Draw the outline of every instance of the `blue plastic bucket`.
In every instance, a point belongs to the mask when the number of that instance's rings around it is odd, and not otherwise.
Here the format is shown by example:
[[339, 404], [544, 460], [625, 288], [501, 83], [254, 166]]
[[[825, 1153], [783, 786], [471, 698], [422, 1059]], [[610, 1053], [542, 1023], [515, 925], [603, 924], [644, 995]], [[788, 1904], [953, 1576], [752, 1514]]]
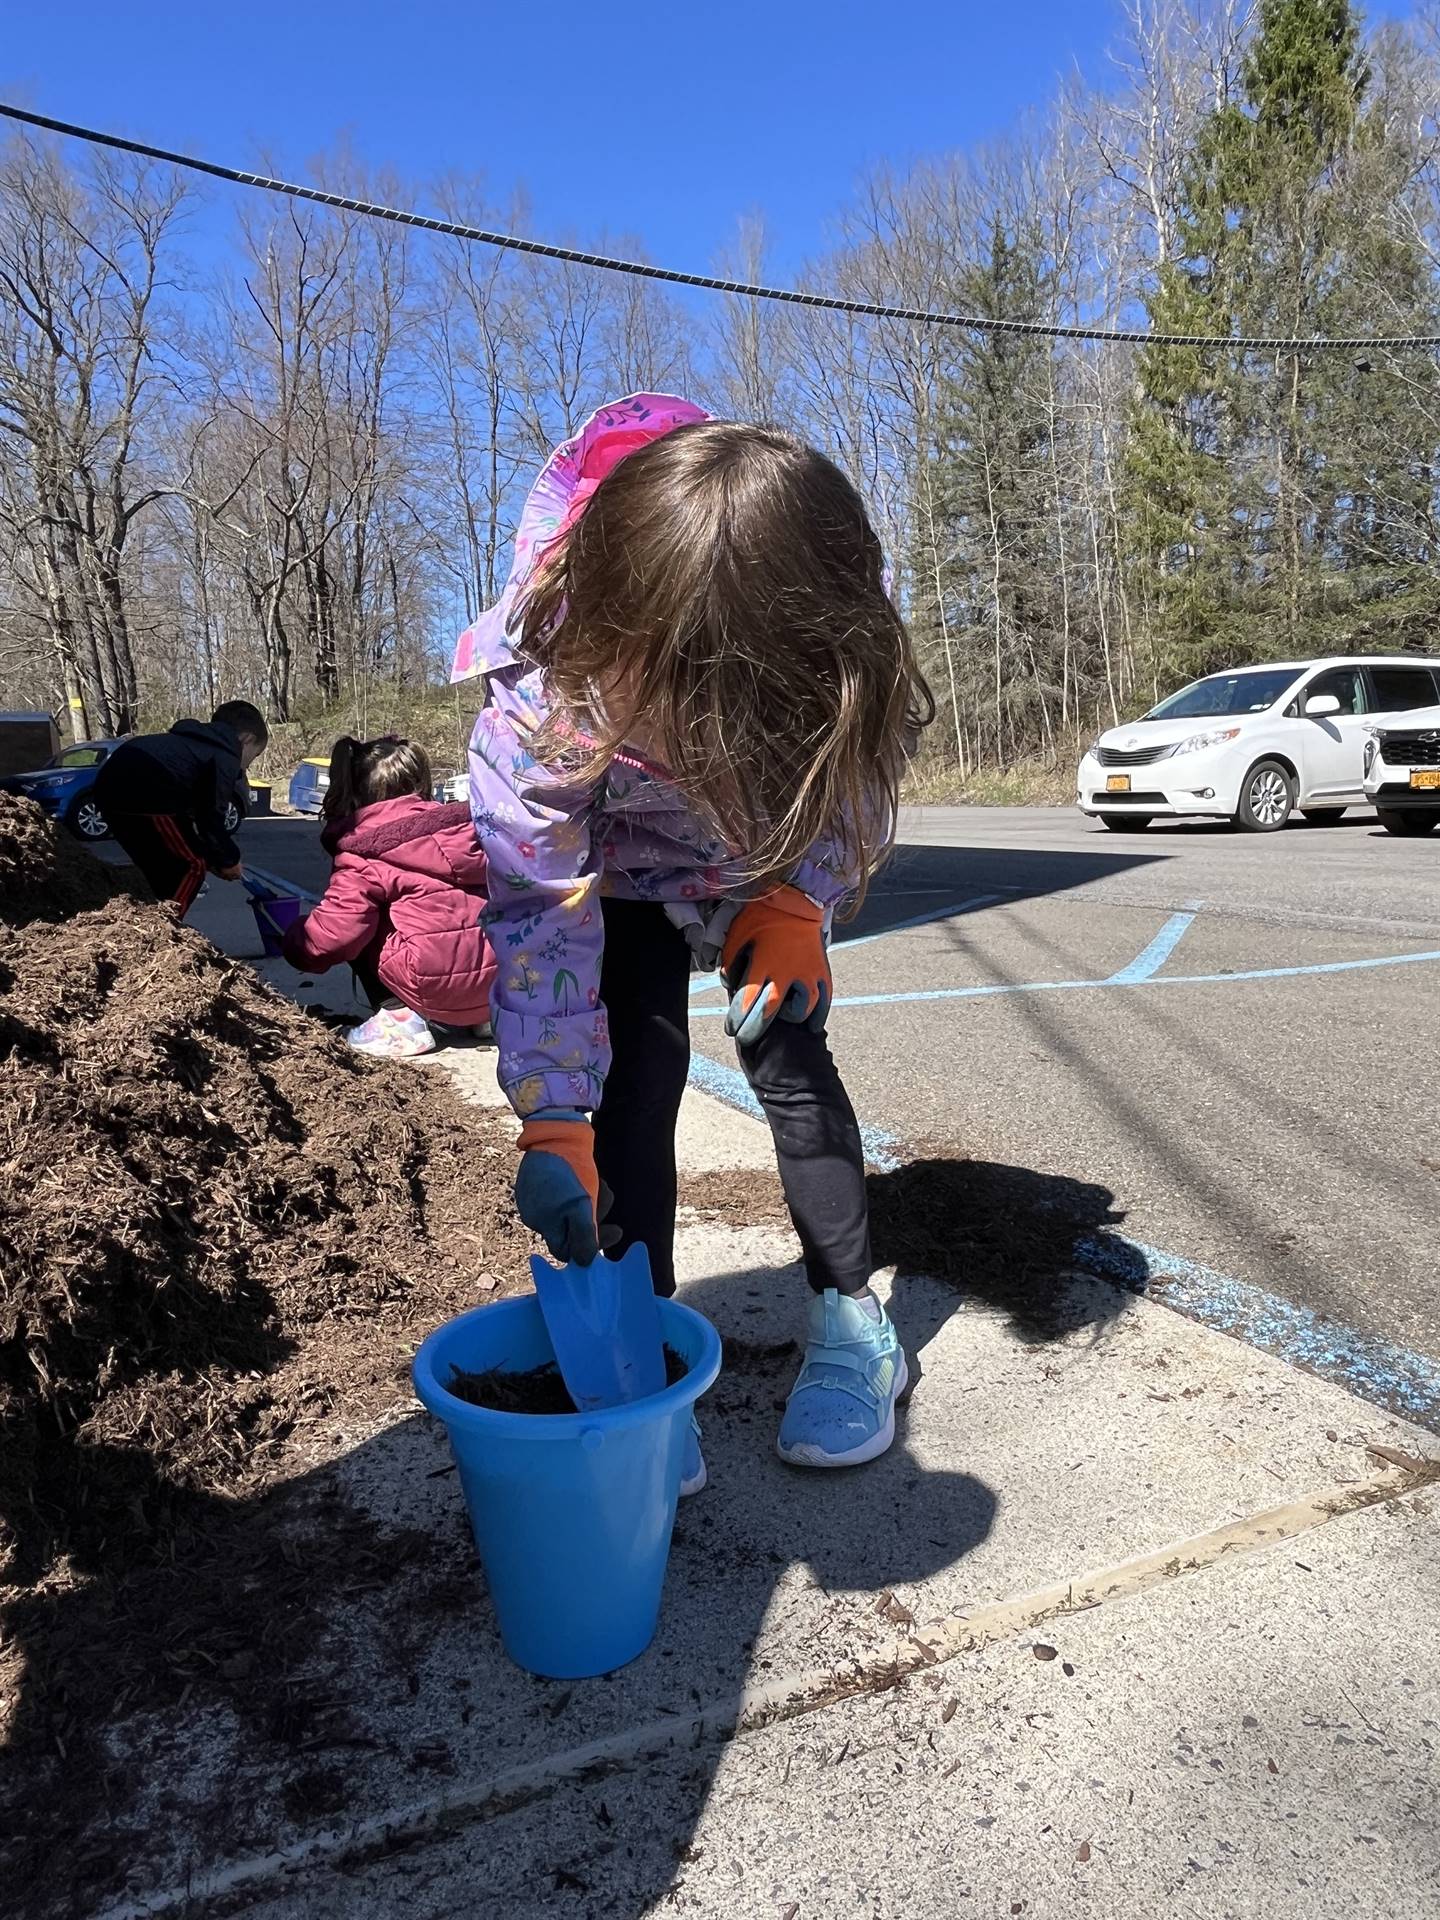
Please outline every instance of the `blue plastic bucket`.
[[663, 1338], [689, 1365], [685, 1378], [654, 1396], [589, 1414], [535, 1415], [498, 1412], [470, 1405], [447, 1390], [453, 1369], [524, 1371], [555, 1360], [537, 1299], [527, 1296], [474, 1309], [441, 1327], [421, 1345], [412, 1367], [418, 1397], [446, 1426], [504, 1646], [518, 1665], [542, 1676], [573, 1679], [611, 1672], [638, 1657], [650, 1643], [657, 1625], [689, 1424], [695, 1403], [716, 1379], [722, 1361], [719, 1335], [703, 1316], [671, 1299], [658, 1301]]

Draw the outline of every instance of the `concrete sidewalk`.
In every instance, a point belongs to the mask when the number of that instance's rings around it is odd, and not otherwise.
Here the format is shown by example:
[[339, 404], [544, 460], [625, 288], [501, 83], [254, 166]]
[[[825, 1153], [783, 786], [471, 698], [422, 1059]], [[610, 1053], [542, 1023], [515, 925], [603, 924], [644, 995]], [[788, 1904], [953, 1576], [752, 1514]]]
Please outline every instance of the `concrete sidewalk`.
[[[1101, 1282], [1073, 1279], [1069, 1334], [1043, 1343], [923, 1275], [895, 1279], [891, 1309], [922, 1375], [893, 1453], [859, 1474], [814, 1477], [787, 1471], [773, 1455], [774, 1426], [794, 1369], [806, 1295], [787, 1232], [688, 1217], [679, 1238], [684, 1297], [712, 1317], [727, 1340], [727, 1367], [702, 1409], [712, 1485], [681, 1510], [660, 1632], [647, 1656], [616, 1676], [565, 1686], [524, 1676], [499, 1651], [443, 1438], [409, 1400], [330, 1461], [296, 1460], [294, 1540], [324, 1574], [316, 1546], [340, 1511], [408, 1544], [402, 1570], [373, 1594], [330, 1610], [330, 1670], [345, 1676], [350, 1733], [326, 1762], [339, 1784], [334, 1813], [307, 1816], [297, 1785], [318, 1756], [297, 1754], [292, 1776], [256, 1775], [240, 1722], [150, 1725], [142, 1712], [112, 1735], [153, 1784], [125, 1844], [134, 1895], [111, 1914], [193, 1911], [213, 1900], [275, 1920], [466, 1914], [808, 1916], [1105, 1915], [1430, 1916], [1440, 1903], [1440, 1560], [1432, 1438], [1308, 1375]], [[762, 1125], [692, 1092], [680, 1144], [689, 1170], [769, 1165]], [[493, 1102], [493, 1055], [468, 1049], [425, 1064]], [[223, 889], [214, 883], [193, 920], [237, 953], [251, 949]], [[222, 1848], [201, 1815], [218, 1778], [231, 1784], [235, 1815]]]

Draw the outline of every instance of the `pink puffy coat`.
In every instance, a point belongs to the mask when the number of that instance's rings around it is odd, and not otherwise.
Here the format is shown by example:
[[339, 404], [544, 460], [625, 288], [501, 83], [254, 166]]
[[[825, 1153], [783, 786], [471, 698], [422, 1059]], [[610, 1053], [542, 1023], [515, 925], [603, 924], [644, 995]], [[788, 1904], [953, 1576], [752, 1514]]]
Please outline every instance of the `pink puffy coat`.
[[477, 1026], [488, 1019], [495, 960], [479, 921], [486, 904], [487, 859], [477, 844], [468, 805], [438, 803], [413, 795], [371, 804], [325, 832], [323, 842], [335, 860], [331, 878], [320, 904], [285, 936], [284, 954], [293, 966], [318, 972], [358, 958], [374, 968], [385, 988], [426, 1019], [458, 1026]]

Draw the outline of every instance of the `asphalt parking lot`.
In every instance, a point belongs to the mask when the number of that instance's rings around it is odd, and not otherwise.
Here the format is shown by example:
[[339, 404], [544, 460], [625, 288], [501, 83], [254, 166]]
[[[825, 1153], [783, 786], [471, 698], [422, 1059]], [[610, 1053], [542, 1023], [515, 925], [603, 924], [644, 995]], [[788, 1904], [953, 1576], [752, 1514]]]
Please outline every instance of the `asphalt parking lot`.
[[[1126, 1237], [1219, 1280], [1244, 1282], [1358, 1332], [1440, 1359], [1440, 1293], [1432, 1250], [1440, 1224], [1440, 842], [1391, 839], [1362, 811], [1335, 827], [1256, 836], [1191, 825], [1116, 836], [1064, 809], [922, 809], [906, 812], [896, 856], [836, 945], [832, 1042], [876, 1153], [928, 1149], [1039, 1175], [1094, 1184]], [[246, 859], [317, 890], [327, 871], [312, 821], [255, 820], [244, 829]], [[702, 1086], [734, 1093], [733, 1054], [720, 1029], [720, 994], [697, 985], [693, 1031]]]

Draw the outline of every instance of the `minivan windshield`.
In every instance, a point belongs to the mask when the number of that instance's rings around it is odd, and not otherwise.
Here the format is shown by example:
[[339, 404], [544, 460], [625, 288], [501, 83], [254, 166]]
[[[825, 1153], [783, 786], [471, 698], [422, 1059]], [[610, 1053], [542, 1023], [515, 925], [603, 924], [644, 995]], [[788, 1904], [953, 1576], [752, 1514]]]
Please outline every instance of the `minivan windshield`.
[[1145, 720], [1182, 719], [1255, 713], [1268, 709], [1298, 682], [1301, 671], [1293, 668], [1243, 670], [1212, 675], [1188, 685], [1158, 704], [1141, 717]]

